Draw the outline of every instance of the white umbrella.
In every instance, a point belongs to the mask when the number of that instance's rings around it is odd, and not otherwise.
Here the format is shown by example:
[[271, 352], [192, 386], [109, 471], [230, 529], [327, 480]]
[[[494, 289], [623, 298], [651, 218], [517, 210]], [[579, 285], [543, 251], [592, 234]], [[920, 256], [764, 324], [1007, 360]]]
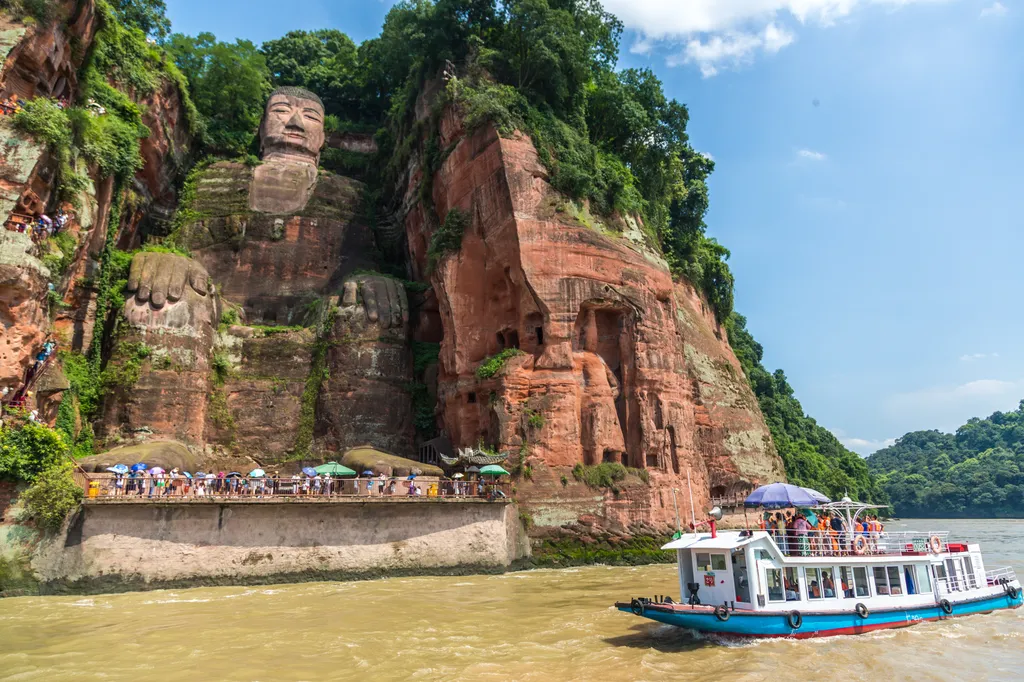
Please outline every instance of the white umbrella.
[[464, 474], [460, 473], [457, 473], [453, 475], [453, 478], [458, 479], [460, 479], [464, 477]]

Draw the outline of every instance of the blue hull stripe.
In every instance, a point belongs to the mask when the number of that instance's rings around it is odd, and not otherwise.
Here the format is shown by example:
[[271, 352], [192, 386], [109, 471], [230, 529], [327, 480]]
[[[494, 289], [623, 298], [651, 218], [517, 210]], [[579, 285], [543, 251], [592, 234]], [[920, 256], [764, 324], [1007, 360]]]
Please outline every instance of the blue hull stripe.
[[[801, 612], [803, 622], [799, 629], [790, 628], [785, 613], [768, 615], [760, 614], [745, 614], [739, 611], [731, 612], [728, 620], [723, 622], [709, 612], [663, 611], [653, 608], [647, 608], [642, 616], [656, 621], [698, 631], [750, 637], [813, 637], [860, 633], [880, 629], [903, 627], [927, 620], [936, 620], [987, 612], [1000, 609], [1021, 607], [1024, 596], [1019, 594], [1014, 600], [1005, 594], [952, 605], [952, 613], [947, 615], [937, 606], [903, 610], [889, 610], [869, 613], [868, 618], [861, 618], [855, 613], [825, 613]], [[620, 606], [621, 611], [630, 612], [629, 606]]]

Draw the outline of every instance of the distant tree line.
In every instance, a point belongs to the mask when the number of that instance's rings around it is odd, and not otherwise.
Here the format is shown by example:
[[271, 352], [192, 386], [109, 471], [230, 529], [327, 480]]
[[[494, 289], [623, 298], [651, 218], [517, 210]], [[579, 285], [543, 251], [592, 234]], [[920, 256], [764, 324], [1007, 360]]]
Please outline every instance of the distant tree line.
[[907, 433], [894, 444], [871, 455], [866, 462], [892, 500], [897, 515], [912, 517], [953, 517], [976, 518], [1007, 517], [1024, 518], [1024, 399], [1016, 411], [994, 413], [986, 419], [973, 418], [951, 435], [934, 430]]

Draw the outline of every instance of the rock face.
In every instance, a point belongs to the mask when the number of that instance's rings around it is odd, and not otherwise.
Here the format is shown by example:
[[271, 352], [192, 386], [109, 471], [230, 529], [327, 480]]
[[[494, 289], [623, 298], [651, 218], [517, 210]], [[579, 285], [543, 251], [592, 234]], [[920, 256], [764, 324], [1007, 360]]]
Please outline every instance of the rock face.
[[[534, 481], [519, 483], [521, 494], [553, 526], [587, 508], [613, 526], [666, 525], [674, 516], [669, 487], [684, 489], [689, 472], [697, 508], [706, 507], [710, 490], [733, 492], [785, 476], [753, 396], [721, 328], [689, 285], [674, 283], [664, 262], [645, 244], [643, 233], [633, 221], [621, 220], [619, 228], [585, 224], [586, 214], [552, 190], [530, 139], [520, 135], [505, 140], [488, 127], [466, 135], [450, 110], [440, 121], [440, 149], [453, 148], [432, 180], [434, 216], [424, 204], [412, 202], [405, 221], [414, 272], [428, 273], [427, 249], [433, 229], [452, 210], [461, 210], [471, 219], [458, 252], [442, 259], [430, 276], [437, 296], [443, 335], [439, 384], [441, 423], [456, 447], [485, 443], [520, 454]], [[593, 465], [611, 461], [646, 472], [650, 485], [634, 485], [617, 495], [554, 485], [577, 464]], [[494, 378], [480, 379], [475, 371], [485, 359], [509, 348], [520, 349]], [[419, 190], [412, 182], [407, 197]]]

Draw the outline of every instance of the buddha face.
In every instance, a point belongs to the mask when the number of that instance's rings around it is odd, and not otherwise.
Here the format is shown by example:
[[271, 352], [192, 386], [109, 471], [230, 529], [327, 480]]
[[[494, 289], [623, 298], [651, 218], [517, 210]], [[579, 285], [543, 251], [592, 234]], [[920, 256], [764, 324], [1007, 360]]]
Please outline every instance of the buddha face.
[[275, 157], [289, 157], [299, 160], [307, 160], [314, 165], [318, 162], [320, 150], [325, 140], [323, 124], [324, 112], [322, 105], [317, 101], [295, 94], [278, 91], [272, 94], [268, 101], [263, 121], [261, 125], [261, 141], [265, 160]]

